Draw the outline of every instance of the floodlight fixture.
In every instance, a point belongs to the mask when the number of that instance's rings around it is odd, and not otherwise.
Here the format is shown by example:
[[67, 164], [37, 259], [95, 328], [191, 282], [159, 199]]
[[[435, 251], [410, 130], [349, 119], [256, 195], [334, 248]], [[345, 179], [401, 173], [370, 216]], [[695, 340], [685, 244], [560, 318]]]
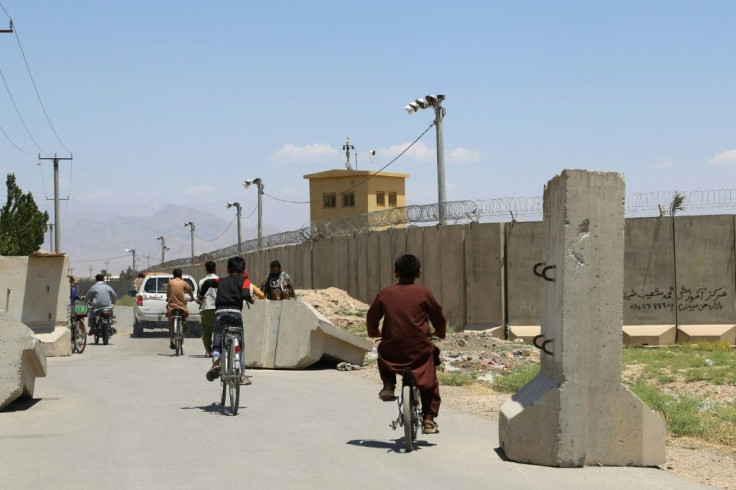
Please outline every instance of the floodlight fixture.
[[433, 108], [435, 112], [435, 119], [434, 124], [436, 128], [437, 159], [438, 175], [438, 221], [441, 225], [445, 224], [445, 212], [444, 205], [446, 201], [445, 192], [444, 163], [444, 153], [442, 124], [445, 113], [445, 111], [441, 104], [445, 97], [443, 94], [431, 95], [426, 95], [424, 99], [419, 98], [405, 106], [404, 109], [410, 115], [416, 112], [420, 109]]

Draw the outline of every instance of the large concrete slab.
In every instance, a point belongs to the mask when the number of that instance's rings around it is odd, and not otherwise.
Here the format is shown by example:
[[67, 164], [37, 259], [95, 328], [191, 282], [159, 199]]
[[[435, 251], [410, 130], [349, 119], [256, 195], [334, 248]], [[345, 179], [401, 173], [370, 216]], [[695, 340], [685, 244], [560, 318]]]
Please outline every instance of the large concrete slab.
[[21, 397], [33, 397], [36, 377], [46, 377], [46, 360], [41, 342], [34, 335], [32, 330], [8, 313], [0, 310], [0, 411], [15, 400]]
[[465, 285], [466, 307], [466, 329], [473, 330], [481, 330], [503, 326], [505, 317], [503, 295], [504, 274], [503, 235], [503, 225], [499, 223], [469, 224], [465, 231]]
[[275, 301], [262, 300], [258, 301], [243, 312], [245, 325], [245, 349], [246, 363], [247, 367], [281, 369], [305, 369], [322, 359], [332, 361], [363, 365], [365, 354], [373, 349], [373, 343], [333, 325], [319, 312], [310, 305], [298, 299], [293, 300]]
[[620, 378], [624, 261], [624, 186], [622, 175], [611, 172], [592, 172], [581, 170], [565, 170], [546, 185], [544, 195], [544, 241], [542, 261], [548, 269], [542, 292], [542, 356], [540, 373], [501, 407], [499, 419], [499, 440], [501, 448], [511, 460], [542, 465], [569, 467], [592, 465], [621, 466], [651, 466], [665, 463], [665, 425], [659, 417], [623, 385]]
[[541, 309], [540, 304], [542, 280], [533, 273], [534, 265], [542, 261], [543, 228], [543, 222], [513, 222], [505, 226], [506, 244], [506, 297], [508, 322], [509, 326], [532, 326], [541, 324]]
[[687, 325], [732, 324], [736, 323], [736, 288], [734, 266], [734, 225], [732, 216], [720, 215], [718, 216], [682, 216], [674, 219], [677, 272], [676, 284], [677, 312], [677, 322], [679, 326]]
[[675, 300], [675, 268], [672, 217], [626, 219], [625, 225], [625, 247], [623, 300], [624, 298], [623, 325], [667, 325], [676, 323]]
[[68, 257], [62, 254], [37, 253], [30, 256], [18, 257], [3, 257], [0, 261], [0, 309], [4, 310], [37, 333], [51, 333], [55, 327], [65, 326], [67, 322], [67, 309], [69, 302], [69, 285], [66, 275], [68, 268]]
[[45, 356], [48, 357], [71, 356], [71, 332], [69, 328], [65, 326], [66, 327], [56, 327], [52, 333], [36, 334], [36, 336], [42, 344], [42, 348]]
[[434, 233], [425, 234], [425, 239], [430, 237], [434, 240], [439, 240], [440, 262], [423, 262], [422, 266], [425, 271], [437, 268], [441, 271], [441, 282], [437, 288], [429, 287], [435, 293], [440, 289], [442, 298], [440, 302], [447, 320], [447, 327], [456, 330], [464, 329], [466, 324], [465, 260], [464, 239], [465, 229], [464, 225], [439, 226]]
[[675, 344], [676, 340], [676, 325], [624, 325], [623, 328], [622, 340], [624, 344], [635, 346], [662, 346]]
[[736, 325], [730, 324], [714, 324], [710, 325], [702, 324], [700, 325], [681, 325], [678, 329], [678, 342], [683, 343], [708, 342], [726, 342], [731, 345], [736, 344]]

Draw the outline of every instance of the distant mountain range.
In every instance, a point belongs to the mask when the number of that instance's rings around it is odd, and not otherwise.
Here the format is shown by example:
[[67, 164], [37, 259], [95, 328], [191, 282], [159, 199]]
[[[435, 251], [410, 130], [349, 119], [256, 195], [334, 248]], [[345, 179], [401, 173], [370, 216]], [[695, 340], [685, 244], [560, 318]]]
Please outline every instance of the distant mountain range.
[[[62, 231], [62, 250], [70, 256], [72, 267], [78, 275], [88, 275], [90, 266], [94, 272], [106, 268], [114, 275], [132, 265], [132, 254], [125, 249], [136, 249], [137, 269], [143, 269], [161, 262], [161, 241], [155, 238], [162, 235], [168, 248], [164, 260], [191, 257], [190, 227], [184, 226], [184, 222], [194, 222], [194, 254], [198, 255], [237, 244], [237, 225], [234, 213], [231, 221], [195, 208], [170, 204], [164, 204], [150, 216], [119, 216], [92, 218], [73, 217], [67, 220]], [[242, 229], [242, 241], [257, 238], [257, 225]], [[264, 225], [263, 230], [264, 236], [281, 232], [276, 227]], [[48, 239], [43, 248], [49, 248]]]

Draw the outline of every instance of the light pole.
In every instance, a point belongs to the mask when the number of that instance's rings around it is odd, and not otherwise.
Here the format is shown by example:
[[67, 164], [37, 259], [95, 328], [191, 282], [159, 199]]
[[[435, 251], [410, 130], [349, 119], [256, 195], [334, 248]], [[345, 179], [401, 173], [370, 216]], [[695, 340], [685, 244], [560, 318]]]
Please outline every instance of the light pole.
[[136, 274], [136, 261], [135, 257], [136, 251], [135, 249], [125, 249], [125, 253], [126, 252], [132, 253], [132, 260], [133, 264], [132, 269], [132, 273], [135, 278]]
[[186, 227], [190, 227], [191, 245], [191, 264], [194, 264], [194, 238], [195, 226], [193, 222], [189, 221], [190, 222], [184, 222], [184, 226]]
[[145, 254], [145, 258], [147, 259], [147, 269], [150, 269], [150, 256], [149, 254]]
[[226, 208], [234, 207], [236, 208], [237, 226], [237, 235], [238, 255], [242, 255], [241, 224], [241, 210], [242, 212], [241, 204], [237, 202], [226, 202]]
[[445, 109], [440, 105], [445, 98], [445, 95], [428, 95], [423, 99], [417, 99], [403, 108], [410, 114], [417, 112], [419, 109], [434, 108], [435, 114], [437, 157], [438, 187], [438, 198], [439, 224], [445, 225], [445, 211], [444, 206], [446, 201], [445, 184], [445, 171], [444, 156], [443, 133], [442, 125], [445, 114]]
[[262, 247], [262, 198], [264, 186], [262, 180], [259, 178], [250, 180], [246, 180], [242, 183], [246, 189], [252, 184], [254, 184], [257, 186], [258, 198], [258, 245], [259, 251]]
[[165, 261], [165, 251], [170, 249], [165, 245], [165, 238], [162, 236], [158, 236], [154, 238], [161, 241], [161, 263], [162, 265]]

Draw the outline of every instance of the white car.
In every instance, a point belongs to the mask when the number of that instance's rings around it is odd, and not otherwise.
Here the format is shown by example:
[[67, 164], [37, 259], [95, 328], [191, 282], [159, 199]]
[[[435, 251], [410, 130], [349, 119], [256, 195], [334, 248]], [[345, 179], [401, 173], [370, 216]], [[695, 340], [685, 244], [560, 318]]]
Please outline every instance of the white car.
[[[133, 336], [138, 337], [142, 335], [144, 329], [168, 329], [166, 313], [167, 308], [166, 293], [169, 280], [174, 276], [169, 273], [148, 273], [142, 281], [139, 291], [130, 291], [130, 295], [136, 298], [133, 308], [134, 315]], [[186, 322], [191, 336], [201, 336], [201, 320], [199, 306], [195, 301], [188, 301], [189, 316]], [[192, 289], [196, 298], [198, 287], [197, 281], [191, 276], [184, 274], [181, 278], [186, 281]]]

